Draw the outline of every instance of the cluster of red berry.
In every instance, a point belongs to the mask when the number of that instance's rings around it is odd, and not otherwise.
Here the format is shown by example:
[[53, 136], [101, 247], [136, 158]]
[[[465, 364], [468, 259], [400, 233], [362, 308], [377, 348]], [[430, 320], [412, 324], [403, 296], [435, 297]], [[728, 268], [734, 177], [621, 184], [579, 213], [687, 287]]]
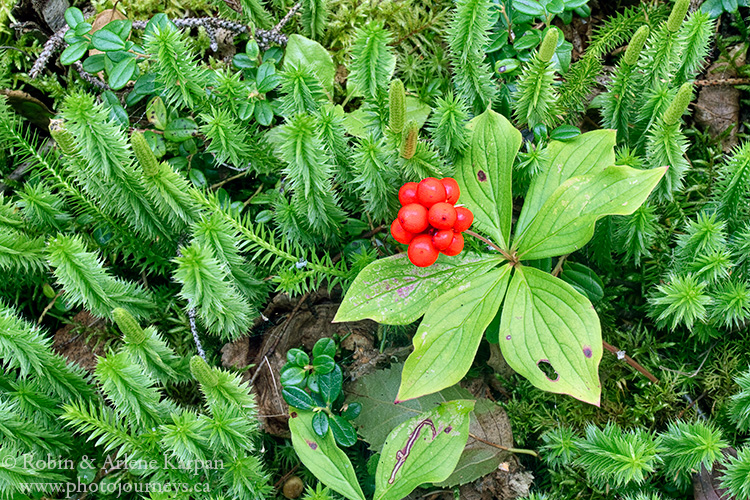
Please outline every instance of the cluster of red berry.
[[437, 179], [429, 176], [418, 183], [410, 182], [403, 185], [399, 191], [399, 200], [402, 206], [397, 217], [391, 225], [391, 233], [395, 240], [408, 246], [408, 257], [413, 264], [420, 267], [430, 266], [437, 260], [439, 253], [451, 256], [458, 255], [464, 248], [464, 238], [461, 233], [469, 228], [473, 221], [473, 213], [466, 208], [454, 206], [460, 195], [459, 186], [454, 178]]

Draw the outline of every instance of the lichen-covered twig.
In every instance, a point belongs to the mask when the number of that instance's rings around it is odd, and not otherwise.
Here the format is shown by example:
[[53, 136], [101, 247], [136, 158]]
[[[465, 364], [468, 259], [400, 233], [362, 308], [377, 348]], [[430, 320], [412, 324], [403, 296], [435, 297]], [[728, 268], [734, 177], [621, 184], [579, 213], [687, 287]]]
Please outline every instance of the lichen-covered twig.
[[256, 30], [255, 35], [256, 40], [259, 46], [263, 51], [269, 48], [271, 43], [275, 43], [284, 46], [288, 43], [288, 37], [280, 32], [283, 28], [299, 10], [301, 7], [301, 3], [297, 2], [290, 10], [279, 22], [279, 23], [270, 30], [264, 30], [260, 29]]
[[[188, 29], [203, 26], [209, 37], [212, 51], [218, 51], [217, 29], [221, 28], [235, 34], [248, 32], [248, 27], [240, 23], [218, 18], [204, 17], [196, 18], [175, 19], [171, 21], [180, 29]], [[45, 44], [41, 53], [33, 65], [29, 74], [31, 78], [38, 78], [46, 67], [54, 54], [68, 46], [63, 37], [69, 28], [65, 27], [50, 37]], [[75, 62], [74, 67], [85, 81], [103, 90], [109, 89], [107, 84], [84, 70], [80, 62]], [[133, 21], [132, 28], [139, 30], [145, 29], [147, 21]]]

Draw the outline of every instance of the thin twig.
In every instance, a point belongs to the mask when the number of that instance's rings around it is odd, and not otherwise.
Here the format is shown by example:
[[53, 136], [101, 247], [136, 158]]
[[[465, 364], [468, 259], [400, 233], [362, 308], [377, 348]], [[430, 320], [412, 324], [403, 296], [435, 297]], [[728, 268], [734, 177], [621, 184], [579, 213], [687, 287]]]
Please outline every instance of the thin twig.
[[475, 435], [476, 434], [469, 433], [469, 436], [483, 443], [496, 448], [516, 454], [525, 454], [533, 456], [539, 459], [539, 455], [533, 450], [521, 449], [513, 448], [500, 445], [491, 442], [483, 439]]
[[563, 265], [567, 258], [569, 254], [566, 255], [562, 256], [561, 256], [558, 261], [556, 266], [552, 272], [551, 275], [557, 277], [561, 273]]
[[188, 301], [188, 314], [192, 335], [197, 348], [198, 353], [201, 358], [206, 362], [206, 355], [199, 338], [197, 329], [195, 319], [196, 312], [194, 307], [192, 307], [191, 301]]
[[634, 360], [623, 351], [613, 346], [605, 341], [602, 341], [603, 347], [610, 352], [618, 357], [618, 359], [624, 359], [629, 365], [648, 378], [652, 383], [658, 384], [659, 380], [652, 374], [640, 364]]
[[249, 173], [249, 169], [247, 169], [242, 171], [242, 172], [238, 174], [223, 180], [210, 186], [209, 190], [214, 190], [221, 187], [227, 183], [240, 178], [247, 175]]
[[503, 255], [506, 259], [512, 262], [515, 261], [512, 256], [495, 244], [486, 238], [470, 230], [466, 230], [464, 233], [474, 237], [485, 243], [493, 249], [497, 251]]
[[57, 299], [63, 294], [63, 290], [62, 290], [56, 294], [52, 299], [49, 304], [45, 307], [40, 316], [38, 319], [37, 324], [41, 324], [42, 321], [44, 317], [47, 313], [54, 305]]

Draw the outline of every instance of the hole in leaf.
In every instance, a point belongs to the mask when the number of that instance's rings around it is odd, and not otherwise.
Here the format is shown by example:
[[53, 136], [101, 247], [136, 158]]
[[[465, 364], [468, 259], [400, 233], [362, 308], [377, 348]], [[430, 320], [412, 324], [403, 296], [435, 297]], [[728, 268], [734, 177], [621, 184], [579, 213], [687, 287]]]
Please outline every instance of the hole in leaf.
[[538, 368], [542, 371], [549, 380], [555, 382], [559, 379], [559, 374], [555, 371], [553, 367], [548, 360], [544, 359], [537, 363]]

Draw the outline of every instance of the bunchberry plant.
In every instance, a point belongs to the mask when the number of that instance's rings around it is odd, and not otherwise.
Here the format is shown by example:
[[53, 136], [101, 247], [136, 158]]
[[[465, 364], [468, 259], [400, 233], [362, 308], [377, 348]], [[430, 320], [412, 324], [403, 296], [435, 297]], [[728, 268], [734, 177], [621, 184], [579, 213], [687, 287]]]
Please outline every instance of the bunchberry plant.
[[592, 404], [599, 404], [600, 388], [597, 371], [602, 349], [599, 321], [590, 301], [565, 282], [530, 265], [528, 261], [565, 255], [579, 249], [592, 237], [596, 220], [608, 214], [630, 214], [642, 204], [666, 172], [666, 168], [639, 170], [614, 164], [615, 132], [605, 130], [582, 134], [567, 142], [553, 141], [548, 145], [546, 168], [533, 178], [511, 240], [512, 202], [511, 184], [514, 160], [521, 144], [521, 135], [505, 118], [489, 109], [469, 122], [470, 137], [468, 150], [457, 160], [455, 177], [463, 195], [463, 202], [474, 215], [474, 224], [494, 253], [441, 258], [428, 268], [418, 269], [403, 254], [379, 260], [363, 270], [349, 289], [335, 321], [348, 321], [366, 318], [389, 324], [407, 324], [425, 315], [414, 338], [414, 351], [404, 365], [398, 401], [426, 395], [457, 383], [467, 374], [483, 335], [497, 314], [497, 338], [507, 363], [541, 389], [568, 394]]

